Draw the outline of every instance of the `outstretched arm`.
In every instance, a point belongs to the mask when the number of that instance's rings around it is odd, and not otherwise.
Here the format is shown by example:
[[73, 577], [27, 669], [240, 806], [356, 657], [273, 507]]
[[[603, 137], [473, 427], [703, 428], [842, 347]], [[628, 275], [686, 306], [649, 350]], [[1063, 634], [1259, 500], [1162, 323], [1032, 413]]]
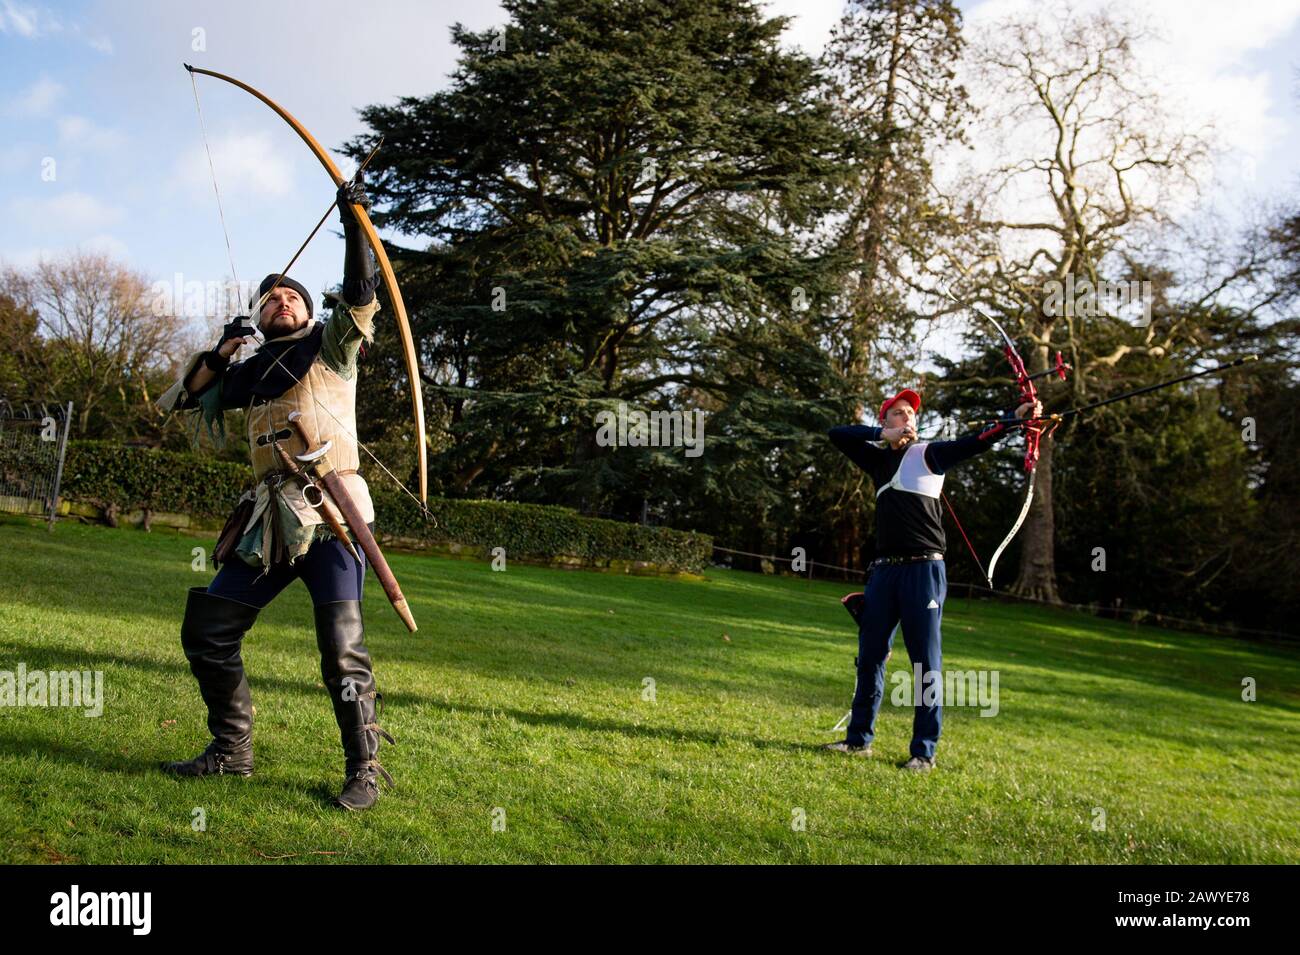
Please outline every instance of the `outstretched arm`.
[[993, 447], [994, 443], [1009, 432], [1004, 429], [994, 434], [981, 433], [971, 434], [955, 440], [929, 442], [926, 449], [926, 463], [933, 473], [942, 474], [960, 462], [983, 453]]
[[[1004, 426], [987, 428], [980, 432], [949, 441], [937, 441], [929, 443], [926, 449], [926, 463], [934, 474], [941, 474], [962, 461], [983, 453], [1012, 431]], [[1015, 416], [1020, 418], [1041, 414], [1042, 409], [1041, 402], [1023, 404], [1015, 410]], [[1011, 417], [1010, 413], [999, 417]]]

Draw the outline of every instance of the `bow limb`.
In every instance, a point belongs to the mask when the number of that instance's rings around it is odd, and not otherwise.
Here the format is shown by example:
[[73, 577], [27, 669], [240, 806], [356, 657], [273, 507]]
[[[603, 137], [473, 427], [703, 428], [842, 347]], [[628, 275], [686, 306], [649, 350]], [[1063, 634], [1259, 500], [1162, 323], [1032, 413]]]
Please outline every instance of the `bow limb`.
[[[411, 391], [414, 422], [418, 446], [419, 501], [427, 505], [427, 453], [421, 383], [417, 355], [405, 307], [391, 263], [366, 210], [361, 205], [353, 204], [352, 208], [374, 252], [384, 284], [393, 305]], [[243, 82], [225, 74], [184, 64], [187, 71], [213, 77], [229, 83], [251, 94], [270, 108], [292, 128], [313, 153], [331, 177], [336, 187], [343, 184], [345, 179], [328, 153], [297, 119], [263, 93]]]
[[982, 309], [972, 306], [972, 310], [986, 319], [995, 327], [1003, 339], [1005, 346], [1018, 356], [1018, 352], [1015, 348], [1014, 343], [1002, 325], [990, 314]]
[[1009, 532], [992, 555], [986, 574], [989, 587], [993, 588], [993, 577], [998, 560], [1003, 552], [1014, 538], [1025, 521], [1030, 509], [1033, 498], [1036, 470], [1031, 470], [1028, 474], [1027, 490], [1019, 516]]
[[[1027, 473], [1027, 488], [1021, 510], [1011, 529], [992, 555], [987, 570], [982, 567], [989, 587], [993, 589], [993, 578], [998, 560], [1025, 522], [1032, 504], [1040, 440], [1045, 428], [1040, 419], [1035, 419], [1033, 423], [1023, 422], [1026, 446], [1024, 458], [1024, 468]], [[1002, 339], [1004, 354], [1010, 366], [1021, 403], [1033, 403], [1037, 402], [1037, 390], [1021, 355], [1004, 327], [995, 317], [984, 310], [972, 305], [970, 309], [994, 326]], [[967, 545], [979, 566], [979, 559], [967, 537]], [[955, 303], [962, 304], [949, 292], [944, 289], [944, 294]], [[999, 430], [1013, 423], [1009, 421], [998, 421]], [[949, 504], [949, 510], [956, 522], [956, 515]]]

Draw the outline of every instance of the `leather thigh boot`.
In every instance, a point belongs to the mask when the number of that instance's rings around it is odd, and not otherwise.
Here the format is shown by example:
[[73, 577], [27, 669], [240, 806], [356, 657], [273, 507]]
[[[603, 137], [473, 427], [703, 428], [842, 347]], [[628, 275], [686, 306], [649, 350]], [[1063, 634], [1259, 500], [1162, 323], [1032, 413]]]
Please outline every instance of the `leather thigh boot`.
[[208, 710], [208, 728], [214, 739], [202, 753], [190, 760], [162, 763], [163, 771], [184, 776], [226, 774], [251, 775], [253, 771], [251, 698], [240, 651], [242, 639], [260, 612], [259, 608], [208, 593], [204, 587], [190, 588], [181, 634], [183, 648]]
[[376, 692], [369, 654], [365, 644], [360, 601], [338, 601], [317, 605], [314, 609], [318, 646], [321, 656], [322, 679], [331, 699], [345, 757], [346, 777], [343, 790], [334, 803], [342, 808], [354, 810], [370, 808], [378, 798], [378, 775], [393, 785], [392, 778], [376, 759], [381, 737], [391, 743], [396, 741], [377, 724], [377, 705], [383, 698]]

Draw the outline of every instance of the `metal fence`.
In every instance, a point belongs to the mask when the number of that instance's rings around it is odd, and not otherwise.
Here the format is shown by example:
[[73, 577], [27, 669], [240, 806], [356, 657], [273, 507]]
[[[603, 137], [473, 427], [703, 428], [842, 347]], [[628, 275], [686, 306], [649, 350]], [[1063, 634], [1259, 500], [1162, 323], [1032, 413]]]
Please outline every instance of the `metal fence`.
[[854, 583], [861, 587], [866, 575], [866, 569], [856, 569], [828, 564], [810, 559], [804, 554], [787, 557], [761, 554], [728, 548], [715, 544], [713, 562], [732, 569], [770, 573], [789, 573], [810, 579], [820, 579]]
[[47, 515], [51, 531], [57, 518], [60, 488], [73, 407], [70, 401], [64, 406], [13, 404], [0, 398], [0, 510], [14, 513]]

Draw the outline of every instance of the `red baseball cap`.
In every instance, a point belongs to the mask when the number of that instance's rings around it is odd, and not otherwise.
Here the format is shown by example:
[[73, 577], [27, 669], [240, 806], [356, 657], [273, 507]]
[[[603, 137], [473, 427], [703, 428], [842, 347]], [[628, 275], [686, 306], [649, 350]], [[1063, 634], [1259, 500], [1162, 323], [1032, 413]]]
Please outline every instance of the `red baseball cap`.
[[921, 407], [921, 399], [917, 392], [910, 389], [903, 389], [894, 396], [888, 399], [881, 405], [879, 413], [879, 420], [883, 423], [885, 420], [886, 413], [890, 407], [900, 400], [907, 400], [911, 405], [916, 413], [919, 414]]

